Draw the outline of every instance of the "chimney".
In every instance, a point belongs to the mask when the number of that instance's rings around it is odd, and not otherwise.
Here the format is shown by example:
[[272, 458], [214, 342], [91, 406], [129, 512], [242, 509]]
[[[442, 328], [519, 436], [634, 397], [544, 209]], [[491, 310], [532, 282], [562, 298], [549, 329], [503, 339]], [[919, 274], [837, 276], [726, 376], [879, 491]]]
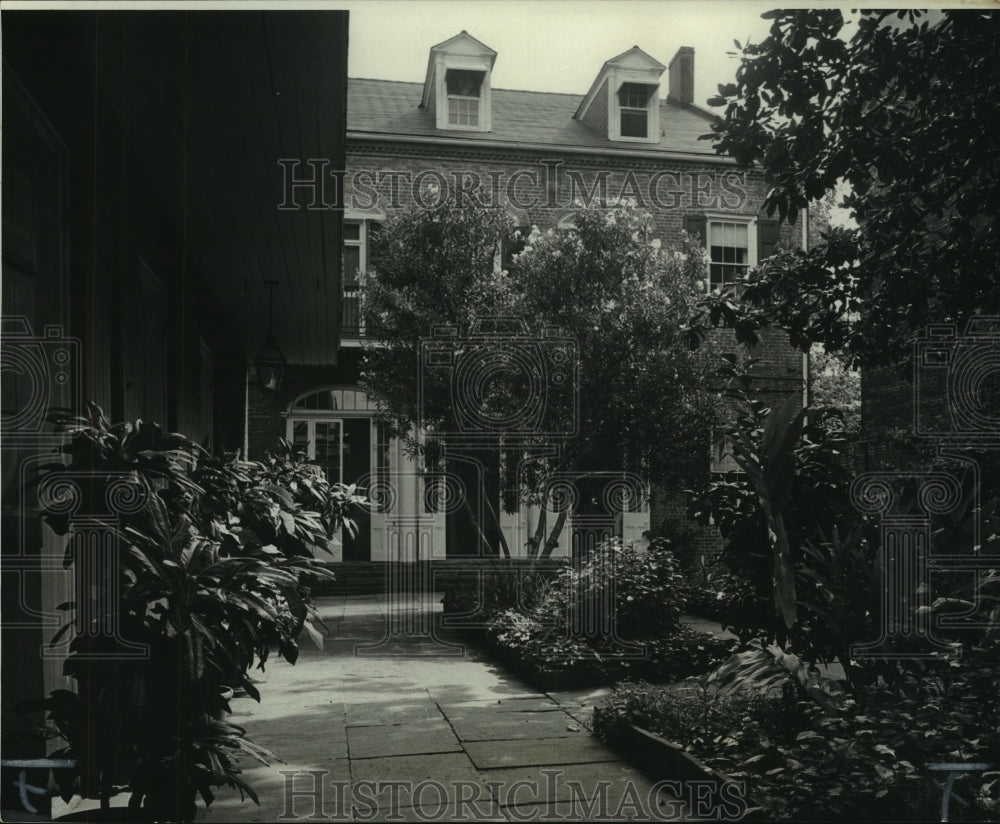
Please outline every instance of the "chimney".
[[677, 52], [669, 64], [669, 99], [684, 105], [688, 105], [694, 102], [694, 47], [682, 46]]

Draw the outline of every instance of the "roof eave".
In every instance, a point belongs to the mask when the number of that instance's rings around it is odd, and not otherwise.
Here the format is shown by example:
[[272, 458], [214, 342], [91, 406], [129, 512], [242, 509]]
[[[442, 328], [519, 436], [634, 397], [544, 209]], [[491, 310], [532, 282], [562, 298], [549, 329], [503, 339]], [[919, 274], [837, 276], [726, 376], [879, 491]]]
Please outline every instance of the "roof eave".
[[429, 101], [430, 89], [432, 88], [434, 65], [434, 53], [432, 49], [429, 55], [427, 69], [419, 108], [427, 109]]
[[652, 148], [648, 149], [627, 148], [620, 146], [576, 146], [568, 144], [538, 143], [526, 141], [513, 141], [491, 140], [454, 136], [406, 135], [391, 133], [348, 130], [346, 140], [367, 140], [377, 142], [396, 142], [440, 146], [444, 144], [490, 150], [517, 150], [538, 152], [637, 157], [730, 165], [737, 165], [734, 158], [708, 152], [703, 153], [671, 151]]
[[606, 61], [603, 65], [598, 75], [574, 114], [573, 119], [582, 120], [590, 106], [602, 83], [606, 81], [607, 76], [610, 66], [610, 61]]
[[651, 68], [657, 69], [662, 73], [667, 67], [654, 58], [642, 49], [637, 46], [633, 47], [605, 62], [605, 66], [610, 65], [617, 65], [622, 62], [624, 58], [634, 53], [641, 55], [647, 61], [651, 64]]

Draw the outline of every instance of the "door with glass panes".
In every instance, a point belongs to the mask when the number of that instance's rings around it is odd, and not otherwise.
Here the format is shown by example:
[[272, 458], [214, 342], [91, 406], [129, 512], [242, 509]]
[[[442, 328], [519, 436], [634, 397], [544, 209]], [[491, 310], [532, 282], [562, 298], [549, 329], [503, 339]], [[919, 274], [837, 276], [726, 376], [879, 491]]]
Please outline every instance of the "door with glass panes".
[[[330, 483], [354, 484], [372, 473], [371, 454], [372, 421], [369, 417], [317, 418], [299, 418], [289, 417], [288, 422], [288, 437], [297, 448], [304, 448], [309, 458], [319, 465]], [[371, 559], [371, 532], [370, 515], [365, 508], [357, 507], [351, 515], [358, 528], [353, 536], [345, 529], [341, 529], [340, 541], [343, 545], [343, 561], [367, 561]]]

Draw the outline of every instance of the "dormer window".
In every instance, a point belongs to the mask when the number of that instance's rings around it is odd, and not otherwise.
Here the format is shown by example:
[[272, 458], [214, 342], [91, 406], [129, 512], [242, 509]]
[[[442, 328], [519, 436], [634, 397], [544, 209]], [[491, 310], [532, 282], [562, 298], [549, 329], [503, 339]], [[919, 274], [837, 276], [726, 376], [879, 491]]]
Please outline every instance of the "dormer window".
[[431, 114], [435, 127], [442, 130], [490, 131], [490, 76], [497, 53], [464, 31], [450, 39], [432, 47], [420, 106]]
[[621, 137], [645, 139], [649, 137], [649, 125], [650, 117], [649, 106], [651, 98], [655, 97], [656, 86], [637, 83], [623, 83], [618, 91], [619, 109], [619, 133]]
[[578, 119], [594, 132], [612, 141], [658, 143], [660, 139], [660, 106], [659, 97], [660, 77], [666, 68], [636, 46], [606, 62], [574, 115]]
[[462, 69], [448, 69], [446, 73], [446, 84], [448, 104], [448, 126], [478, 128], [480, 123], [481, 89], [486, 72], [473, 71]]

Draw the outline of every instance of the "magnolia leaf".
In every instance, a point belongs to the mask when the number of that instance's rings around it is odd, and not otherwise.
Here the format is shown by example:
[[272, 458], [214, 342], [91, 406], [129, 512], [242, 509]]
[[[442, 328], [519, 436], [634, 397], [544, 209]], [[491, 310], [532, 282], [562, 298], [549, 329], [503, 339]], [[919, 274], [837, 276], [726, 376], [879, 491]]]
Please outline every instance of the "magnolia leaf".
[[315, 628], [310, 620], [303, 621], [303, 628], [306, 630], [316, 647], [321, 650], [324, 648], [324, 636]]
[[279, 516], [285, 529], [289, 535], [294, 535], [296, 531], [295, 519], [293, 515], [285, 511], [279, 511]]

